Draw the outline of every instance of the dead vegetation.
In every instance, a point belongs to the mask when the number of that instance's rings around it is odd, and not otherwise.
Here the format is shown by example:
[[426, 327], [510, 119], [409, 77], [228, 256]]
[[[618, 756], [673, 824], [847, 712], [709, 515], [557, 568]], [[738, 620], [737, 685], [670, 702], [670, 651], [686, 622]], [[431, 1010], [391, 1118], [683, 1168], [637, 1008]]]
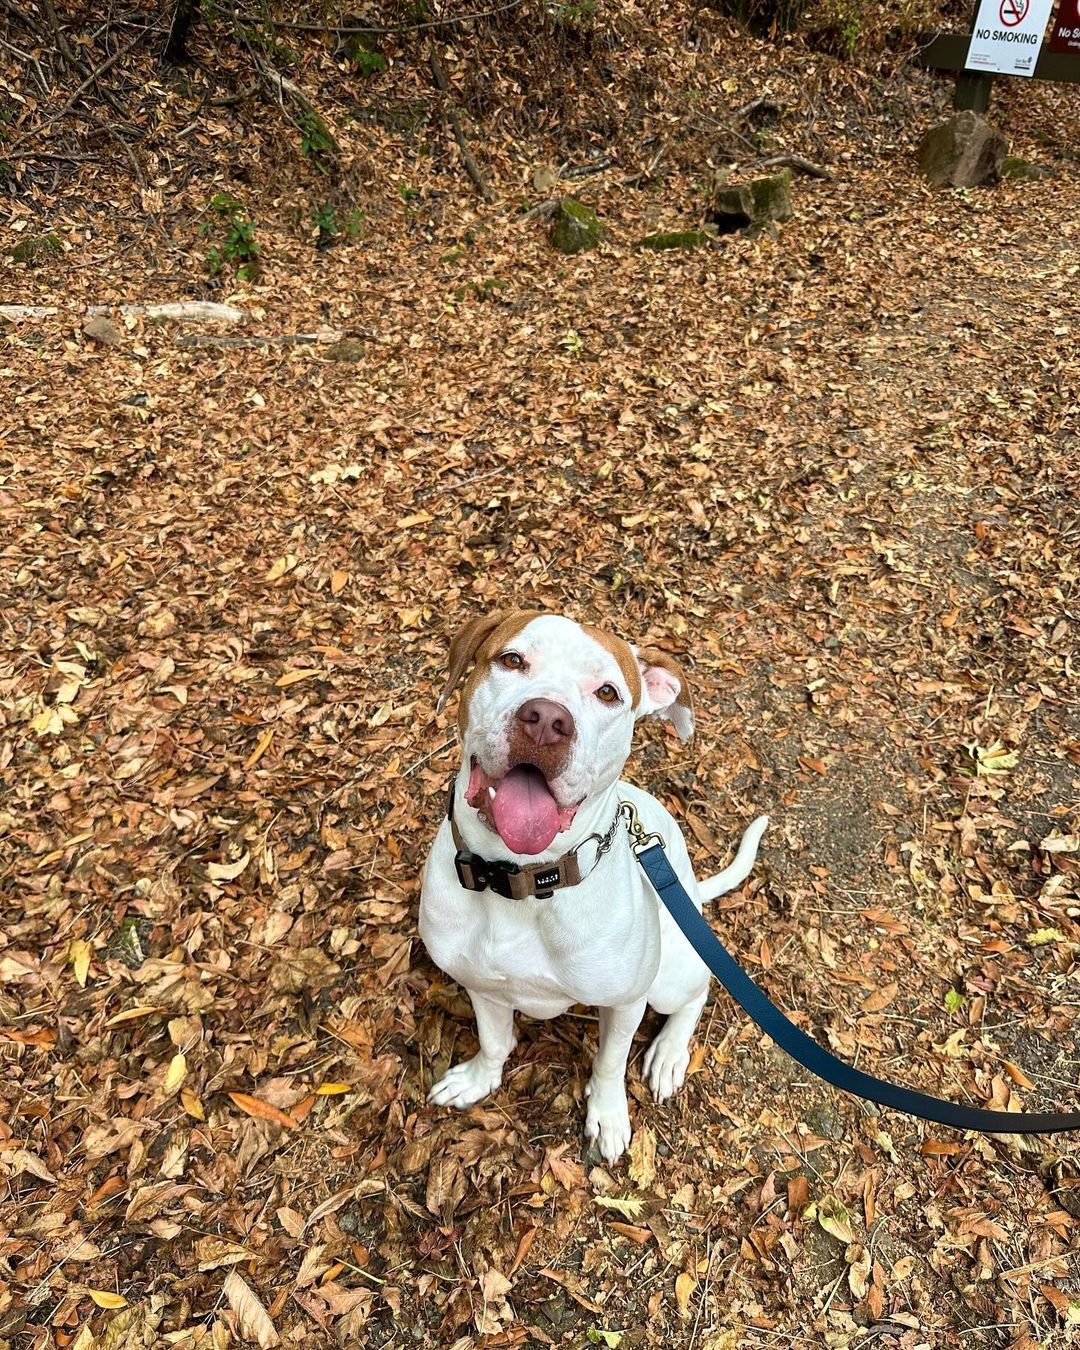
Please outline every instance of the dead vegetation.
[[[321, 83], [334, 49], [309, 35], [291, 76], [334, 129], [341, 155], [331, 176], [301, 155], [278, 116], [225, 68], [112, 67], [139, 173], [81, 100], [39, 136], [56, 105], [21, 83], [6, 243], [53, 234], [63, 251], [4, 267], [2, 299], [57, 310], [0, 325], [7, 400], [0, 412], [0, 1056], [0, 1340], [14, 1347], [293, 1345], [949, 1346], [1069, 1344], [1077, 1321], [1076, 1184], [1069, 1141], [973, 1140], [865, 1108], [807, 1080], [717, 996], [706, 1015], [686, 1091], [660, 1110], [631, 1071], [635, 1142], [629, 1164], [607, 1171], [578, 1133], [593, 1012], [524, 1027], [503, 1091], [463, 1117], [429, 1110], [424, 1090], [472, 1035], [461, 995], [430, 967], [414, 936], [418, 873], [455, 757], [450, 719], [433, 714], [449, 626], [507, 597], [592, 618], [677, 652], [694, 674], [700, 734], [690, 749], [645, 730], [630, 769], [679, 815], [704, 872], [757, 810], [773, 814], [762, 871], [713, 918], [753, 974], [837, 1054], [932, 1092], [1002, 1107], [1075, 1106], [1080, 734], [1077, 687], [1078, 480], [1076, 93], [1015, 85], [1000, 96], [1022, 151], [1054, 167], [1054, 181], [931, 196], [914, 178], [909, 150], [945, 89], [917, 71], [874, 77], [803, 47], [748, 39], [715, 13], [672, 7], [647, 49], [615, 48], [608, 84], [618, 117], [589, 124], [504, 102], [484, 115], [458, 62], [445, 67], [495, 203], [473, 193], [424, 68], [392, 60], [380, 95]], [[661, 259], [633, 247], [642, 231], [699, 220], [704, 180], [740, 146], [729, 127], [831, 166], [830, 181], [799, 180], [795, 218], [780, 235]], [[531, 178], [552, 166], [608, 223], [601, 250], [567, 261], [519, 213], [550, 193]], [[88, 305], [231, 301], [248, 320], [222, 329], [110, 310], [115, 343], [83, 332]], [[205, 263], [238, 219], [262, 246], [256, 280]], [[203, 346], [175, 340], [332, 331], [337, 343]], [[748, 128], [738, 109], [765, 95], [781, 110], [775, 125]], [[620, 93], [634, 63], [646, 93]], [[241, 208], [207, 215], [219, 192]]]

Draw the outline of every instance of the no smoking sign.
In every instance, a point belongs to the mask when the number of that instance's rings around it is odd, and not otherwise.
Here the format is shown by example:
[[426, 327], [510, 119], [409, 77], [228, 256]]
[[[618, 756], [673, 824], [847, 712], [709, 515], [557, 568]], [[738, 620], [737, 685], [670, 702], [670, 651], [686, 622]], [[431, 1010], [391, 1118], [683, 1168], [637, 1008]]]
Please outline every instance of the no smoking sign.
[[1034, 72], [1054, 0], [981, 0], [972, 33], [965, 65], [968, 70], [1030, 77]]
[[999, 11], [1000, 22], [1006, 27], [1015, 28], [1021, 24], [1029, 11], [1029, 0], [1001, 0]]

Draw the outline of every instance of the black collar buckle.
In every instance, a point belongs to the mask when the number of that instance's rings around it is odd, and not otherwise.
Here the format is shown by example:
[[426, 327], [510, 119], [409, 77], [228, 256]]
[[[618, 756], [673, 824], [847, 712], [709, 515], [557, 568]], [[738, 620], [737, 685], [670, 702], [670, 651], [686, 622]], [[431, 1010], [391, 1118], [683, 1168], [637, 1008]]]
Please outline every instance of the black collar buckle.
[[521, 869], [518, 865], [508, 862], [494, 862], [464, 850], [459, 850], [455, 856], [455, 867], [459, 881], [465, 889], [479, 892], [489, 888], [497, 894], [507, 899], [514, 899], [511, 877], [520, 873]]

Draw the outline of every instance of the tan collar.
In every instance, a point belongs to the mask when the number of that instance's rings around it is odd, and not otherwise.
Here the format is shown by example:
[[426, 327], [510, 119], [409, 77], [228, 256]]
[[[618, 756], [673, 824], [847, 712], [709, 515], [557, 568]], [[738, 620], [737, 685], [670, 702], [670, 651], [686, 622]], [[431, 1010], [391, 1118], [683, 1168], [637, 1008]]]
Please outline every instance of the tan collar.
[[506, 899], [550, 898], [555, 890], [577, 886], [583, 879], [577, 856], [578, 849], [592, 840], [598, 844], [593, 868], [610, 848], [614, 840], [620, 817], [618, 811], [608, 831], [602, 836], [594, 834], [558, 859], [545, 863], [519, 865], [509, 861], [489, 860], [469, 851], [454, 818], [455, 791], [451, 782], [447, 813], [456, 850], [455, 865], [459, 881], [465, 889], [479, 892], [489, 888]]

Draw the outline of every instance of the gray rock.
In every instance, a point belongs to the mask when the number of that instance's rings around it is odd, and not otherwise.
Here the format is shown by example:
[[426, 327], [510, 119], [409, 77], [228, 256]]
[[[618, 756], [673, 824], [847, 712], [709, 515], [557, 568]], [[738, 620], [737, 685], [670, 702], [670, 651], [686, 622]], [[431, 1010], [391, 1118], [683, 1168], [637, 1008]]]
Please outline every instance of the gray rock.
[[596, 248], [603, 234], [603, 228], [595, 211], [574, 199], [567, 196], [561, 200], [554, 213], [550, 236], [553, 247], [566, 254], [574, 254]]
[[109, 346], [118, 346], [122, 340], [122, 335], [115, 325], [105, 316], [98, 315], [87, 318], [83, 324], [83, 332], [86, 337], [99, 344]]
[[358, 362], [364, 358], [366, 351], [364, 342], [358, 339], [348, 337], [339, 340], [326, 348], [323, 353], [325, 359], [335, 361], [353, 363]]
[[931, 129], [924, 135], [919, 147], [919, 169], [934, 186], [968, 187], [996, 183], [1000, 177], [1007, 146], [1004, 136], [974, 111], [966, 110]]
[[736, 233], [748, 228], [754, 223], [754, 199], [749, 185], [725, 186], [719, 189], [714, 200], [710, 218], [721, 233]]

